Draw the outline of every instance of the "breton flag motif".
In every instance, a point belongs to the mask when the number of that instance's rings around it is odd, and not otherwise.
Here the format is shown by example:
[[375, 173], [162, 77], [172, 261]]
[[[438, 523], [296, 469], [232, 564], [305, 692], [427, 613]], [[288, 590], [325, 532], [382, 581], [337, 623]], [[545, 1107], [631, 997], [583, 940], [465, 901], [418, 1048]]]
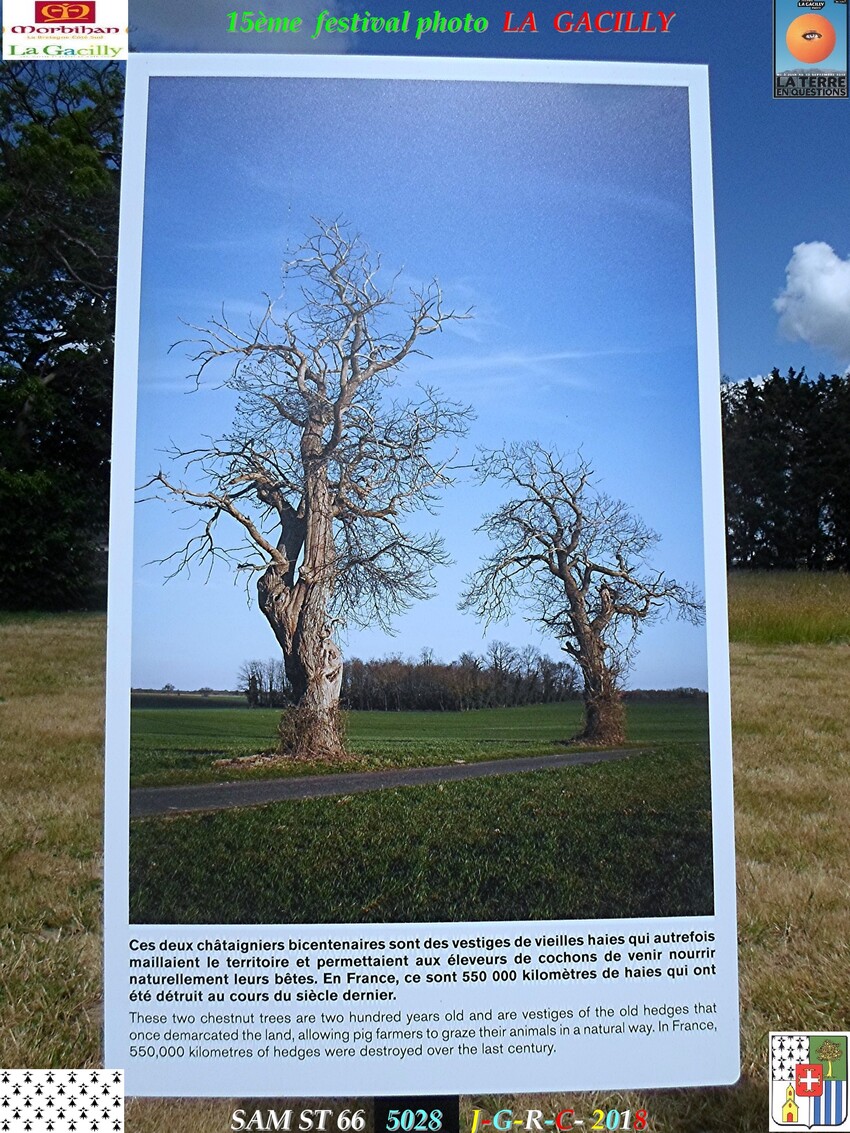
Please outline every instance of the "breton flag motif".
[[0, 1133], [124, 1133], [124, 1070], [101, 1069], [57, 1070], [8, 1069], [0, 1071]]
[[848, 1118], [848, 1034], [770, 1033], [770, 1130], [801, 1128], [812, 1130], [850, 1130]]

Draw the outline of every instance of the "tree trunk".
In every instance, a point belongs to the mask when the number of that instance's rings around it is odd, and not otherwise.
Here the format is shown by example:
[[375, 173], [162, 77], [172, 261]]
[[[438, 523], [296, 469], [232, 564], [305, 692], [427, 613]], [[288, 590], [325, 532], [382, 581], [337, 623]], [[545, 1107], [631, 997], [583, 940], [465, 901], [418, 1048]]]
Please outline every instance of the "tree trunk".
[[605, 664], [604, 644], [599, 639], [587, 639], [578, 661], [584, 678], [583, 698], [585, 711], [584, 729], [574, 738], [578, 741], [597, 745], [618, 746], [625, 742], [625, 712], [615, 672]]
[[585, 714], [583, 731], [573, 737], [575, 741], [597, 745], [618, 746], [625, 742], [625, 714], [617, 681], [618, 671], [616, 667], [607, 663], [604, 635], [613, 617], [613, 605], [609, 590], [603, 587], [600, 597], [600, 610], [594, 619], [589, 618], [584, 590], [577, 586], [565, 567], [564, 587], [570, 606], [572, 625], [577, 647], [567, 650], [578, 662], [584, 681], [583, 695]]
[[285, 660], [287, 674], [296, 692], [296, 707], [284, 713], [280, 723], [281, 753], [296, 758], [338, 761], [346, 756], [340, 725], [339, 703], [343, 670], [342, 654], [333, 637], [332, 628], [325, 612], [323, 601], [315, 602], [316, 593], [309, 595], [305, 603], [294, 635], [293, 650]]
[[[284, 711], [279, 728], [279, 754], [288, 758], [337, 762], [347, 757], [342, 735], [339, 705], [343, 671], [342, 654], [334, 639], [328, 608], [333, 589], [335, 569], [332, 519], [325, 467], [312, 465], [305, 477], [306, 517], [294, 533], [284, 530], [280, 541], [297, 544], [287, 547], [288, 566], [272, 563], [258, 581], [259, 603], [282, 649], [286, 675], [292, 687], [295, 706]], [[296, 574], [297, 546], [303, 547], [303, 557]], [[310, 455], [305, 456], [305, 467], [310, 466]]]
[[610, 746], [619, 746], [625, 742], [625, 713], [620, 694], [615, 690], [599, 695], [586, 688], [584, 694], [585, 717], [583, 730], [575, 739], [582, 742]]
[[334, 639], [321, 585], [309, 584], [302, 579], [293, 586], [288, 585], [276, 566], [271, 566], [260, 579], [258, 585], [259, 604], [273, 631], [282, 650], [286, 674], [292, 689], [294, 707], [284, 710], [280, 726], [280, 755], [293, 759], [338, 761], [346, 757], [340, 724], [339, 700], [342, 681], [342, 655]]

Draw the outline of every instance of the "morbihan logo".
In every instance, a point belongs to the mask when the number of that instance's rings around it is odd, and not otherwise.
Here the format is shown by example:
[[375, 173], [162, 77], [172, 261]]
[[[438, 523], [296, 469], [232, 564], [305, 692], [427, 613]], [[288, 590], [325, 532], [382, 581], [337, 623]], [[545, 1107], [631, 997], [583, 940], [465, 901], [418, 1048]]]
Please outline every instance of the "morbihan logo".
[[105, 59], [126, 59], [128, 52], [128, 0], [3, 0], [2, 58], [6, 60], [26, 58], [33, 63], [58, 57], [88, 59], [94, 57]]
[[72, 24], [94, 24], [96, 20], [95, 2], [56, 2], [56, 0], [37, 0], [34, 6], [34, 16], [36, 24], [45, 24], [58, 22]]

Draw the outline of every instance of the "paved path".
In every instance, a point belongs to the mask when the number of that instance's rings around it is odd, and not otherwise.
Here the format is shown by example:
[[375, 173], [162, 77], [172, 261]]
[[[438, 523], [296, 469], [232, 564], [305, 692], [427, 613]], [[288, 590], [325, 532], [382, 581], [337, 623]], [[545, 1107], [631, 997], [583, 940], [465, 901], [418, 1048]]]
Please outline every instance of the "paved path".
[[140, 817], [194, 811], [207, 811], [266, 804], [273, 802], [359, 793], [395, 787], [454, 781], [618, 760], [640, 753], [638, 749], [618, 749], [605, 751], [591, 751], [423, 767], [320, 775], [167, 787], [136, 788], [131, 790], [130, 817]]

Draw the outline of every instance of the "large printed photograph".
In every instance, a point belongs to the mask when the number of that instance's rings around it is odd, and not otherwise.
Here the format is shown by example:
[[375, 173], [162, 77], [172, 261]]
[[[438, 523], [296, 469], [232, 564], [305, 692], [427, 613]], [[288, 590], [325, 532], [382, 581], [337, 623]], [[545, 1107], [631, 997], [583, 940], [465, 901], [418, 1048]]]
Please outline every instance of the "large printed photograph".
[[705, 591], [712, 553], [704, 538], [692, 156], [689, 88], [670, 84], [204, 76], [151, 77], [148, 98], [139, 338], [132, 644], [130, 921], [154, 924], [447, 922], [692, 916], [714, 912]]

